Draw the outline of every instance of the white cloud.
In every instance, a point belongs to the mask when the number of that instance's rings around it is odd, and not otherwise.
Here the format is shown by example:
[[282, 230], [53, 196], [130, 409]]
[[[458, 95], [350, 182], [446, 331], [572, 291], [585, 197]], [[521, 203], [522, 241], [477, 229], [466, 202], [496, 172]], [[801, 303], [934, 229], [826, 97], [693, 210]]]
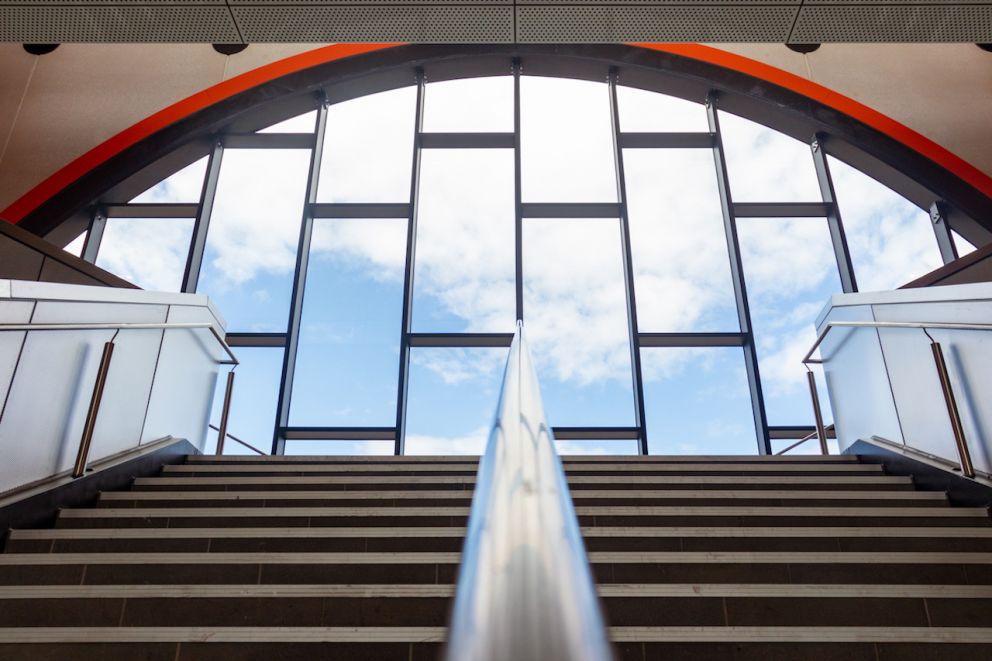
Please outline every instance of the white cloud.
[[136, 203], [170, 203], [177, 202], [196, 203], [200, 200], [207, 161], [207, 157], [203, 157], [150, 188], [130, 201]]
[[157, 291], [179, 291], [185, 267], [193, 223], [191, 219], [112, 219], [107, 221], [96, 264], [101, 267], [145, 289]]

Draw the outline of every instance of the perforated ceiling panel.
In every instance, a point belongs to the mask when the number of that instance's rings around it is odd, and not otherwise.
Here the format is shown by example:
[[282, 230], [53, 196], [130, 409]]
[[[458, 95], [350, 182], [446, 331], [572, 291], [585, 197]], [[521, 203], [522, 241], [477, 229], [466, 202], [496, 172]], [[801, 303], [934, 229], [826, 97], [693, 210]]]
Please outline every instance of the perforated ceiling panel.
[[201, 42], [224, 43], [253, 42], [394, 42], [449, 43], [682, 41], [731, 42], [749, 41], [807, 43], [892, 41], [992, 42], [992, 2], [963, 2], [959, 0], [0, 0], [0, 40], [11, 42]]

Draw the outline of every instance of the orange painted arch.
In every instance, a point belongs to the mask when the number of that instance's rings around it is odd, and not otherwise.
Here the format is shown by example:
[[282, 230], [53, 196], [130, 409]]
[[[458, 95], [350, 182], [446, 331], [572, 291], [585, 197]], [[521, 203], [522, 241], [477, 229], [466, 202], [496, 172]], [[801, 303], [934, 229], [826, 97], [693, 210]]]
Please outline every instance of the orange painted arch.
[[[17, 223], [55, 194], [91, 170], [158, 131], [205, 108], [252, 88], [286, 75], [343, 58], [398, 46], [403, 44], [337, 44], [312, 50], [268, 64], [203, 90], [165, 108], [138, 122], [85, 153], [51, 175], [0, 212], [0, 216], [8, 222]], [[912, 129], [869, 107], [823, 86], [765, 63], [712, 47], [695, 44], [663, 44], [636, 43], [628, 45], [674, 54], [730, 69], [774, 84], [804, 96], [852, 117], [921, 154], [992, 199], [992, 178], [963, 159]]]

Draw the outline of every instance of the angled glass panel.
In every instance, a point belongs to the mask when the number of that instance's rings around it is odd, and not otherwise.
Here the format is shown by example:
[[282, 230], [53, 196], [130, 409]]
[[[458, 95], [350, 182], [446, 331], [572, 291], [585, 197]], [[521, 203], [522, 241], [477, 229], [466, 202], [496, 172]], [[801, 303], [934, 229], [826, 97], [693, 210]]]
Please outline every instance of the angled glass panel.
[[976, 246], [955, 231], [951, 230], [952, 237], [959, 257], [964, 256], [976, 250]]
[[619, 224], [618, 219], [525, 219], [523, 228], [524, 274], [524, 321], [540, 381], [545, 408], [551, 426], [632, 426], [634, 420], [629, 337]]
[[227, 322], [227, 332], [284, 332], [286, 328], [310, 155], [308, 150], [267, 150], [227, 150], [224, 154], [197, 292], [209, 295]]
[[317, 219], [314, 225], [289, 419], [292, 426], [395, 426], [406, 231], [406, 219]]
[[646, 332], [740, 331], [730, 271], [727, 243], [711, 150], [681, 149], [624, 149], [624, 160], [639, 331]]
[[943, 265], [928, 211], [923, 210], [867, 175], [838, 160], [828, 157], [833, 183], [854, 268], [859, 291], [874, 291], [894, 289]]
[[129, 201], [135, 203], [198, 203], [200, 199], [208, 157], [203, 157], [173, 174]]
[[394, 441], [363, 440], [287, 440], [285, 444], [285, 454], [300, 456], [378, 456], [393, 455], [395, 446]]
[[802, 202], [822, 200], [809, 145], [805, 144], [777, 131], [738, 116], [725, 112], [720, 112], [720, 123], [732, 195], [734, 202]]
[[524, 202], [613, 202], [617, 200], [611, 117], [606, 83], [527, 76], [522, 76], [521, 81], [522, 194]]
[[702, 348], [649, 348], [641, 350], [647, 432], [650, 453], [666, 455], [722, 455], [731, 454], [750, 455], [758, 452], [743, 350], [735, 347]]
[[425, 150], [422, 155], [413, 306], [413, 327], [415, 331], [452, 332], [513, 332], [515, 323], [514, 163], [512, 151], [500, 149], [456, 150]]
[[428, 348], [419, 347], [411, 349], [406, 427], [406, 454], [423, 455], [454, 455], [461, 454], [478, 455], [484, 452], [497, 406], [508, 350], [504, 348]]
[[318, 191], [318, 201], [331, 203], [358, 202], [408, 202], [410, 197], [413, 138], [415, 115], [416, 87], [406, 87], [357, 98], [332, 105], [328, 109], [327, 125]]
[[458, 79], [425, 84], [424, 132], [513, 132], [513, 78], [509, 76]]
[[[770, 425], [812, 425], [813, 417], [805, 368], [800, 362], [816, 339], [815, 320], [832, 295], [842, 291], [826, 219], [816, 218], [780, 219], [749, 219], [738, 219], [738, 231], [767, 418]], [[822, 373], [817, 369], [819, 380], [818, 389], [825, 421], [829, 423], [830, 409]]]
[[[283, 348], [237, 347], [236, 354], [240, 363], [235, 370], [236, 374], [227, 432], [267, 453], [271, 450], [272, 438], [283, 358]], [[219, 428], [226, 386], [226, 370], [222, 370], [218, 376], [209, 423]], [[225, 442], [224, 453], [238, 455], [257, 454], [228, 437]], [[209, 452], [216, 447], [217, 431], [209, 429], [206, 448]]]
[[265, 128], [259, 130], [258, 133], [313, 133], [315, 129], [316, 115], [316, 109], [277, 123]]
[[189, 218], [154, 218], [150, 219], [110, 218], [106, 222], [95, 265], [137, 285], [143, 289], [157, 291], [180, 291], [188, 255], [194, 220]]
[[708, 133], [709, 129], [705, 108], [701, 103], [695, 103], [667, 95], [626, 86], [617, 85], [617, 93], [620, 127], [623, 132], [697, 132]]
[[639, 451], [637, 440], [623, 440], [611, 439], [599, 440], [591, 439], [589, 440], [565, 440], [555, 442], [558, 452], [566, 462], [569, 456], [595, 455], [637, 455]]
[[88, 234], [88, 232], [84, 231], [62, 249], [75, 256], [80, 257], [85, 242]]

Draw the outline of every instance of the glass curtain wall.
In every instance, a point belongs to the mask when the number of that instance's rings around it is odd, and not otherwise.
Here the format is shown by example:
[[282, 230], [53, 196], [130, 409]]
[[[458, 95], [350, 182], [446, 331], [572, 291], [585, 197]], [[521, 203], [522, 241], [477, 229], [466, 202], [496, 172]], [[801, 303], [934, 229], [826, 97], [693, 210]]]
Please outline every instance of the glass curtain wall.
[[[222, 137], [212, 152], [128, 202], [99, 210], [81, 254], [102, 267], [151, 290], [206, 292], [226, 319], [230, 342], [241, 358], [230, 431], [266, 451], [330, 454], [482, 452], [508, 347], [518, 317], [528, 330], [550, 422], [564, 452], [707, 454], [769, 452], [813, 428], [802, 357], [814, 338], [813, 320], [833, 292], [893, 288], [941, 264], [930, 215], [847, 164], [763, 125], [719, 110], [716, 100], [696, 103], [619, 84], [616, 74], [600, 82], [523, 75], [517, 64], [511, 75], [418, 84], [319, 107], [251, 134]], [[832, 240], [846, 233], [847, 259]], [[248, 451], [228, 441], [228, 451]]]

